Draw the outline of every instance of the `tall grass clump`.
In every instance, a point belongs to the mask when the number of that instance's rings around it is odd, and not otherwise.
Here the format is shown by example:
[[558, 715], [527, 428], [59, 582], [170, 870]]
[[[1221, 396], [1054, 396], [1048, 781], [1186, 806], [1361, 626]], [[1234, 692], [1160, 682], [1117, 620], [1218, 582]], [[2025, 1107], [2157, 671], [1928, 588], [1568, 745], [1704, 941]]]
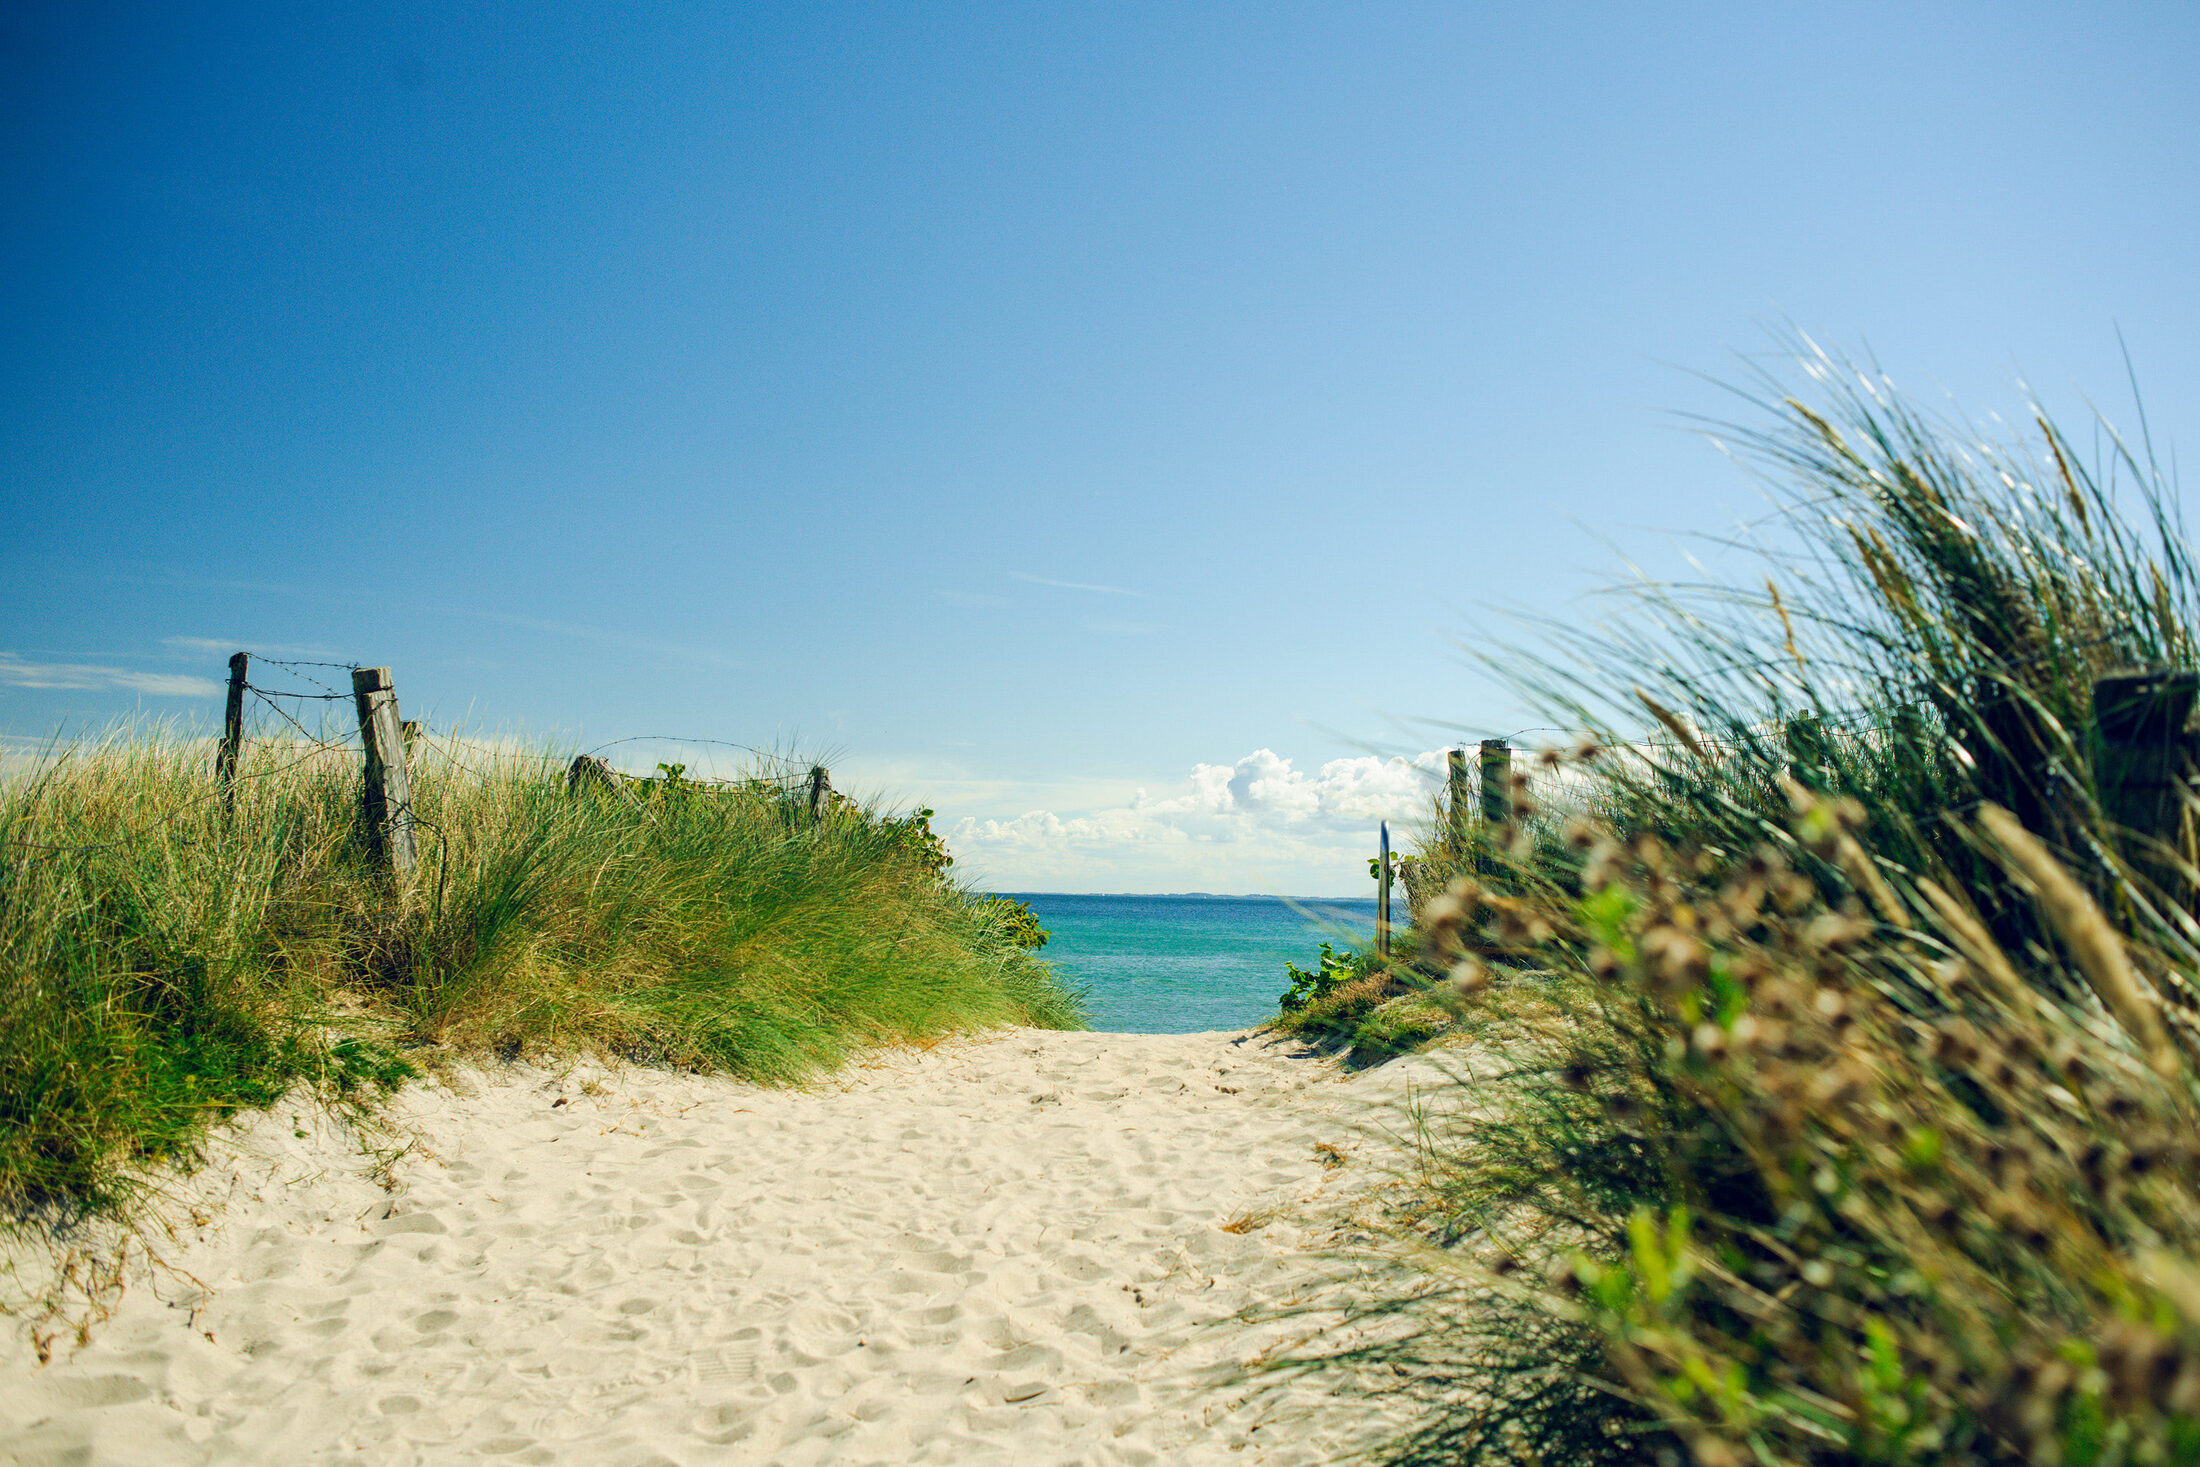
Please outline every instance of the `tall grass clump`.
[[[1622, 618], [1560, 634], [1528, 690], [1584, 740], [1514, 792], [1509, 822], [1431, 838], [1422, 859], [1451, 867], [1417, 911], [1419, 964], [1473, 1041], [1453, 1092], [1429, 1096], [1390, 1289], [1349, 1310], [1377, 1344], [1332, 1352], [1328, 1365], [1386, 1366], [1426, 1407], [1397, 1462], [2119, 1463], [2200, 1461], [2200, 1031], [2195, 1022], [2191, 818], [2130, 832], [2094, 724], [2093, 685], [2115, 671], [2194, 668], [2193, 565], [2152, 460], [2114, 439], [2090, 468], [2045, 415], [1996, 443], [1917, 411], [1878, 376], [1806, 349], [1806, 394], [1759, 393], [1760, 425], [1720, 433], [1767, 472], [1782, 510], [1762, 549], [1761, 584], [1636, 588]], [[2187, 705], [2159, 736], [2189, 782]]]
[[231, 811], [220, 796], [205, 743], [126, 735], [95, 748], [58, 751], [0, 790], [0, 1204], [10, 1212], [125, 1203], [140, 1161], [187, 1151], [209, 1121], [306, 1083], [363, 1103], [439, 1054], [552, 1055], [589, 1051], [785, 1083], [830, 1067], [855, 1050], [1007, 1022], [1074, 1027], [1080, 1008], [1031, 949], [1012, 912], [961, 889], [922, 816], [898, 817], [836, 798], [819, 816], [768, 779], [717, 789], [674, 780], [574, 793], [554, 759], [509, 754], [463, 764], [429, 752], [414, 771], [422, 866], [400, 886], [369, 860], [361, 837], [357, 757], [304, 744], [248, 743]]

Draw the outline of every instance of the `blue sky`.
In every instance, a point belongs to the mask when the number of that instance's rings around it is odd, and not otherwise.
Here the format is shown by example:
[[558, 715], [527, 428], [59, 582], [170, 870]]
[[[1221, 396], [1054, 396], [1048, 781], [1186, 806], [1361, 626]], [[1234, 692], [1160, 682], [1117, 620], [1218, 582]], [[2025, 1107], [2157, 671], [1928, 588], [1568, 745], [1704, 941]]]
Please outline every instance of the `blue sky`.
[[1353, 892], [1379, 814], [1409, 806], [1430, 718], [1486, 734], [1526, 720], [1454, 650], [1496, 608], [1564, 615], [1627, 554], [1656, 569], [1750, 511], [1755, 490], [1674, 416], [1723, 406], [1717, 389], [1788, 320], [1978, 414], [2017, 407], [2020, 377], [2072, 420], [2091, 398], [2128, 422], [2121, 330], [2160, 445], [2187, 443], [2200, 395], [2200, 11], [2173, 5], [2025, 5], [131, 6], [27, 4], [0, 25], [0, 330], [0, 733], [33, 741], [135, 714], [206, 721], [231, 646], [392, 665], [409, 717], [580, 746], [643, 734], [829, 749], [841, 781], [937, 806], [968, 864], [1004, 888]]

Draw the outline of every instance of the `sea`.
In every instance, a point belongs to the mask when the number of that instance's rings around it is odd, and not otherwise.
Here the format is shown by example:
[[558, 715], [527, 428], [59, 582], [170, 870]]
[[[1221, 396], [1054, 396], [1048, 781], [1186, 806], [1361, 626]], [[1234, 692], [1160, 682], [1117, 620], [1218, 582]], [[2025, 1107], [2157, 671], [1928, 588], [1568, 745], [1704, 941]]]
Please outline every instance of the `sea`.
[[1051, 936], [1042, 954], [1071, 985], [1085, 988], [1089, 1022], [1094, 1030], [1143, 1033], [1182, 1033], [1251, 1027], [1275, 1016], [1279, 996], [1289, 987], [1286, 963], [1312, 968], [1325, 939], [1340, 947], [1372, 940], [1376, 904], [1373, 898], [1305, 899], [1200, 894], [1138, 895], [1003, 893], [1029, 904]]

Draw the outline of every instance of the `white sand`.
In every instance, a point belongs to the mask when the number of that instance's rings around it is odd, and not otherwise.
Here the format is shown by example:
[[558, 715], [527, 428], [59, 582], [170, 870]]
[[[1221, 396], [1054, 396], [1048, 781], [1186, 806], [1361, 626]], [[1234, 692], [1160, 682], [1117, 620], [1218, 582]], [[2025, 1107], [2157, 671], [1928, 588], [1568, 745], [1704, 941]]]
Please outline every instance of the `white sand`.
[[1385, 1160], [1365, 1130], [1371, 1103], [1397, 1096], [1396, 1069], [1346, 1081], [1332, 1064], [1258, 1037], [1071, 1034], [1020, 1030], [923, 1052], [897, 1052], [804, 1092], [651, 1071], [500, 1069], [408, 1089], [381, 1124], [409, 1151], [378, 1181], [357, 1137], [316, 1114], [288, 1107], [226, 1137], [169, 1208], [212, 1220], [166, 1240], [83, 1347], [64, 1329], [42, 1369], [18, 1326], [0, 1354], [0, 1462], [51, 1463], [644, 1463], [1314, 1463], [1335, 1461], [1375, 1408], [1297, 1385], [1261, 1393], [1218, 1383], [1281, 1334], [1231, 1323], [1241, 1307], [1303, 1297], [1349, 1200]]

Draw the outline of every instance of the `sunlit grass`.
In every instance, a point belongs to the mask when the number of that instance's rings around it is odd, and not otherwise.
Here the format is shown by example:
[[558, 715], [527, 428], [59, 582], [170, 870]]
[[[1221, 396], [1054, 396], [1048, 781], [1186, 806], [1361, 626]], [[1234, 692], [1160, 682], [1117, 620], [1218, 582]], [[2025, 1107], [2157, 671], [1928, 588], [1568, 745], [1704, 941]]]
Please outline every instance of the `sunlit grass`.
[[1334, 1369], [1390, 1372], [1425, 1408], [1394, 1462], [2138, 1463], [2200, 1461], [2200, 1093], [2190, 830], [2127, 832], [2108, 818], [2091, 698], [2096, 677], [2131, 666], [2193, 667], [2195, 577], [2165, 483], [2116, 439], [2091, 469], [2045, 417], [1994, 441], [1924, 416], [1874, 374], [1805, 350], [1806, 401], [1776, 387], [1758, 396], [1759, 423], [1721, 436], [1769, 470], [1781, 513], [1761, 532], [1762, 582], [1635, 587], [1609, 620], [1555, 628], [1542, 658], [1503, 657], [1551, 721], [1587, 735], [1582, 754], [1559, 756], [1566, 809], [1551, 810], [1522, 787], [1510, 825], [1426, 846], [1411, 972], [1455, 1012], [1474, 1061], [1452, 1096], [1430, 1094], [1386, 1287], [1348, 1302], [1347, 1326], [1378, 1343], [1333, 1351]]
[[14, 1209], [123, 1203], [139, 1162], [188, 1150], [209, 1121], [303, 1083], [364, 1102], [435, 1054], [605, 1054], [787, 1083], [825, 1070], [860, 1048], [1007, 1023], [1076, 1027], [1080, 1004], [1009, 931], [1005, 914], [937, 876], [897, 823], [840, 800], [820, 819], [770, 786], [643, 797], [568, 792], [558, 760], [529, 752], [464, 750], [465, 764], [423, 748], [414, 771], [422, 867], [401, 886], [366, 861], [356, 823], [360, 782], [354, 755], [279, 741], [248, 744], [231, 812], [219, 794], [205, 742], [129, 734], [22, 762], [0, 792], [0, 1201]]

